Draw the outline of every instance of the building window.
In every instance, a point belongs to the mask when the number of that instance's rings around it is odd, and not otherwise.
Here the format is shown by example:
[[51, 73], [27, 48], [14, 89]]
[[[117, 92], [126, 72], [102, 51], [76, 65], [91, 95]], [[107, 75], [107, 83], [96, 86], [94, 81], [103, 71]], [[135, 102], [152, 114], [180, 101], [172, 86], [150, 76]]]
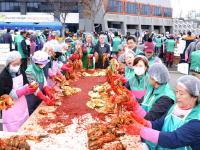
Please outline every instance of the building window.
[[33, 2], [29, 2], [28, 4], [27, 2], [27, 12], [41, 12], [40, 8], [39, 10], [40, 3]]
[[142, 4], [140, 6], [140, 14], [143, 15], [151, 15], [151, 6], [150, 5]]
[[164, 8], [164, 17], [172, 17], [172, 8]]
[[162, 16], [162, 12], [161, 7], [154, 6], [154, 7], [153, 11], [154, 9], [153, 14], [155, 16]]
[[0, 12], [20, 12], [20, 6], [19, 2], [0, 2]]
[[131, 14], [138, 14], [138, 4], [137, 3], [133, 3], [127, 2], [126, 5], [126, 13]]
[[108, 0], [108, 12], [118, 12], [122, 13], [123, 11], [123, 2], [122, 1], [112, 0]]

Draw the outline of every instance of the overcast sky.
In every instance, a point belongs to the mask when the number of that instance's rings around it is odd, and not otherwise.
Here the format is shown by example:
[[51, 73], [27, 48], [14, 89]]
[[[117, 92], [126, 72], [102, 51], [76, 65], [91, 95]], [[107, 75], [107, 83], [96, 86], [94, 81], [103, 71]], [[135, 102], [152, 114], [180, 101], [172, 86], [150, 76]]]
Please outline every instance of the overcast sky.
[[172, 6], [174, 11], [173, 15], [174, 13], [174, 17], [179, 17], [180, 15], [181, 9], [182, 11], [182, 17], [184, 17], [187, 13], [189, 10], [200, 10], [200, 0], [171, 0]]

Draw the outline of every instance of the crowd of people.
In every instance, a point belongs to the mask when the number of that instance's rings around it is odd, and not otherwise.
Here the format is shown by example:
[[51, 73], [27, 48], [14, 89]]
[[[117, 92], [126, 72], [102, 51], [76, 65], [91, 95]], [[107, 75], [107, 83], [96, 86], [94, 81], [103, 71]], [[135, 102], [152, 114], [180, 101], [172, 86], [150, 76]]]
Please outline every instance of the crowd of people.
[[[13, 51], [11, 45], [11, 51], [8, 55], [5, 68], [0, 75], [0, 96], [4, 94], [10, 95], [15, 103], [15, 105], [7, 110], [2, 110], [3, 124], [3, 131], [17, 131], [20, 127], [41, 103], [41, 100], [48, 105], [54, 105], [54, 100], [52, 94], [49, 89], [53, 83], [52, 78], [58, 75], [62, 76], [65, 73], [70, 73], [74, 71], [72, 64], [75, 63], [79, 65], [80, 71], [86, 70], [105, 69], [109, 66], [111, 59], [116, 59], [120, 64], [119, 69], [126, 79], [125, 86], [132, 94], [135, 100], [124, 104], [127, 110], [131, 111], [144, 118], [147, 126], [130, 125], [126, 127], [128, 134], [134, 134], [137, 130], [150, 149], [191, 149], [196, 150], [200, 149], [200, 61], [200, 51], [199, 36], [195, 36], [188, 32], [188, 35], [177, 36], [168, 33], [164, 34], [153, 34], [147, 31], [141, 41], [137, 37], [129, 35], [125, 36], [121, 36], [118, 32], [86, 33], [78, 31], [77, 33], [66, 33], [66, 37], [62, 41], [57, 37], [57, 33], [52, 31], [46, 30], [43, 32], [30, 32], [24, 31], [16, 32], [14, 38], [10, 33], [9, 28], [6, 33], [2, 35], [2, 42], [16, 45]], [[189, 63], [191, 75], [184, 75], [178, 79], [175, 90], [169, 85], [170, 76], [168, 68], [173, 66], [175, 48], [181, 49], [181, 57], [180, 62], [185, 62]], [[38, 83], [38, 87], [31, 86], [35, 83]]]

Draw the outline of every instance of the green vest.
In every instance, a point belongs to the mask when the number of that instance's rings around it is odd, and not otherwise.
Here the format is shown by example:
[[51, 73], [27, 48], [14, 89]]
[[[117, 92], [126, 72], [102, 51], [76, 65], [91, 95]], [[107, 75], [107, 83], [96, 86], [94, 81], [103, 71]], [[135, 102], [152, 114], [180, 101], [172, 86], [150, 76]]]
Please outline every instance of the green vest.
[[147, 73], [144, 75], [140, 76], [140, 77], [138, 80], [136, 77], [135, 72], [133, 75], [129, 80], [130, 89], [133, 90], [142, 90], [147, 89], [145, 88], [149, 86], [148, 77], [149, 79], [149, 74]]
[[92, 47], [91, 46], [87, 48], [87, 51], [85, 55], [84, 53], [82, 58], [83, 68], [88, 69], [90, 69], [94, 68], [93, 67], [93, 61], [91, 60], [92, 61], [90, 66], [89, 67], [89, 68], [88, 67], [88, 55], [91, 54], [92, 54]]
[[155, 41], [156, 45], [155, 46], [159, 48], [161, 47], [162, 43], [162, 39], [160, 38], [155, 38]]
[[118, 48], [121, 43], [121, 39], [118, 37], [114, 37], [113, 40], [112, 52], [118, 52]]
[[21, 35], [17, 35], [17, 36], [15, 40], [15, 41], [17, 45], [17, 49], [21, 55], [22, 58], [26, 58], [28, 57], [24, 54], [21, 43], [22, 41], [23, 39], [24, 41], [24, 37]]
[[174, 52], [176, 42], [174, 41], [176, 40], [170, 39], [166, 41], [166, 51], [169, 52]]
[[200, 50], [198, 50], [193, 52], [192, 51], [191, 58], [191, 63], [190, 70], [194, 71], [198, 73], [200, 73]]
[[161, 85], [156, 89], [155, 90], [152, 86], [148, 88], [144, 97], [144, 100], [142, 104], [142, 108], [146, 111], [149, 112], [156, 101], [158, 99], [163, 96], [168, 96], [170, 98], [175, 101], [176, 99], [176, 97], [174, 92], [168, 83], [167, 84], [163, 84]]
[[129, 79], [134, 76], [134, 69], [132, 68], [127, 67], [129, 66], [125, 66], [125, 76], [128, 80]]
[[36, 64], [33, 64], [29, 65], [26, 71], [26, 73], [28, 73], [32, 74], [36, 81], [36, 82], [40, 83], [44, 83], [44, 74], [43, 69], [39, 68]]

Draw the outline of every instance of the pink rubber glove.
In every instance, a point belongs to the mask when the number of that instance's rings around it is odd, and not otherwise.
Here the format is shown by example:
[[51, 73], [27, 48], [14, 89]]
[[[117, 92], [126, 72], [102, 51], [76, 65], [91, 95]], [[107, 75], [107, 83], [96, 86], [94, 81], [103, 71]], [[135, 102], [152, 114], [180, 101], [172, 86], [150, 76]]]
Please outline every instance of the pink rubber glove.
[[144, 139], [154, 143], [158, 143], [158, 140], [160, 131], [155, 130], [150, 128], [143, 127], [140, 131], [140, 136]]
[[17, 90], [16, 89], [16, 93], [18, 97], [20, 97], [27, 94], [33, 94], [37, 89], [29, 87], [31, 86], [26, 85], [22, 88]]
[[61, 70], [65, 71], [66, 72], [72, 72], [73, 70], [74, 69], [70, 66], [66, 64], [63, 64], [61, 68]]

